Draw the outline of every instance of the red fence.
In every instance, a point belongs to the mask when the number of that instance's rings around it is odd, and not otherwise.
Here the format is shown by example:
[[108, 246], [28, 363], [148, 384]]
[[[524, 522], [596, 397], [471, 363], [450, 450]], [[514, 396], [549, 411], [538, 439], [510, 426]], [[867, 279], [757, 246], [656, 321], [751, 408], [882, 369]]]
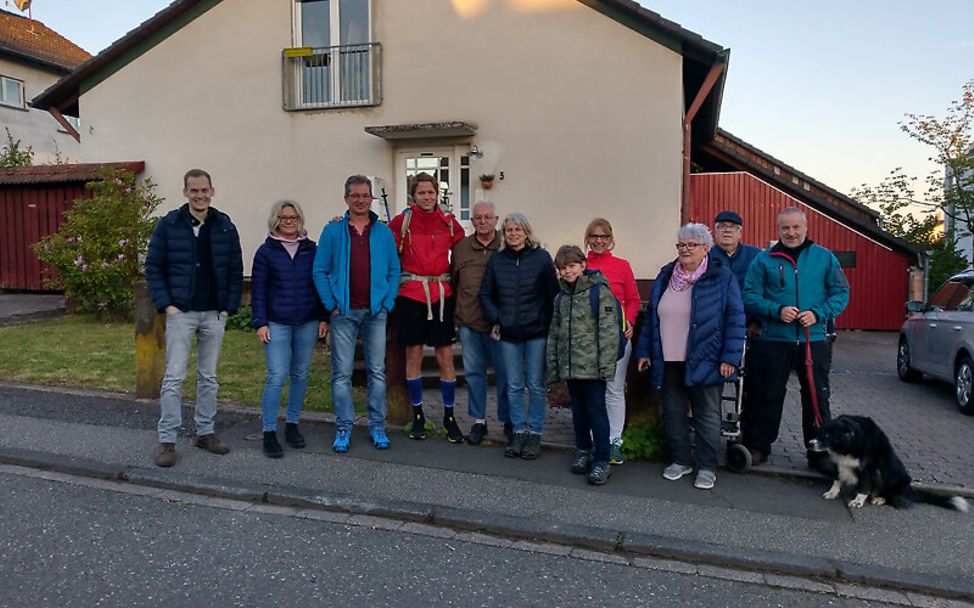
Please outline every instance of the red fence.
[[816, 210], [747, 173], [728, 173], [714, 174], [703, 173], [691, 175], [692, 220], [712, 226], [714, 216], [722, 209], [737, 211], [744, 219], [743, 241], [763, 248], [777, 238], [776, 216], [779, 211], [788, 206], [797, 206], [805, 210], [809, 223], [809, 238], [836, 253], [846, 252], [845, 258], [850, 261], [854, 255], [854, 266], [843, 268], [851, 286], [849, 306], [837, 320], [837, 327], [843, 329], [899, 330], [905, 317], [904, 303], [908, 300], [909, 269], [916, 259], [889, 247], [847, 225]]

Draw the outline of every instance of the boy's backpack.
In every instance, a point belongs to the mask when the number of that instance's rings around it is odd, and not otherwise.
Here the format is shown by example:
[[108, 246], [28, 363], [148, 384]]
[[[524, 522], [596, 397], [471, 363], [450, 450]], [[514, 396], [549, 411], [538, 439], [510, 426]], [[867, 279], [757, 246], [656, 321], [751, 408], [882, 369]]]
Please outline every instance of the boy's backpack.
[[[620, 302], [613, 295], [612, 298], [615, 304], [617, 316], [620, 320], [618, 327], [619, 340], [616, 361], [621, 360], [625, 355], [627, 340], [625, 333], [627, 322], [624, 315], [623, 315]], [[596, 322], [598, 327], [600, 308], [599, 304], [601, 283], [596, 282], [589, 290], [589, 299], [592, 315]], [[555, 307], [560, 310], [560, 305], [563, 293], [560, 290], [555, 299]], [[593, 273], [599, 271], [590, 271], [586, 270], [585, 274]]]

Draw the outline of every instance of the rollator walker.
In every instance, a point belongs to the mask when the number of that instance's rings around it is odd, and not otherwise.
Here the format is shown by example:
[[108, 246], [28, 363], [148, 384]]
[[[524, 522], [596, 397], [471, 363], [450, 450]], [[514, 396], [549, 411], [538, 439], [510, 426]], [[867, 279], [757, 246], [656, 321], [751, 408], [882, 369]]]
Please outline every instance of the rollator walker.
[[[741, 419], [742, 412], [747, 344], [745, 340], [740, 364], [737, 369], [736, 380], [727, 382], [722, 386], [721, 403], [721, 435], [726, 441], [726, 465], [732, 472], [743, 473], [752, 466], [752, 459], [750, 451], [742, 444]], [[733, 392], [727, 389], [732, 386]]]

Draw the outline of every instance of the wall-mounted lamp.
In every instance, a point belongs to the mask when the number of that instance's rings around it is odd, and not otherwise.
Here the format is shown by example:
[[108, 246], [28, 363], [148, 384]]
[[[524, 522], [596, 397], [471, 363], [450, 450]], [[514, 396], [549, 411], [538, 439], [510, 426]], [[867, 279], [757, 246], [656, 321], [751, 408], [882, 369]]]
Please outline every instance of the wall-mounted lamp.
[[479, 158], [483, 158], [483, 153], [477, 145], [471, 145], [468, 155], [474, 157]]

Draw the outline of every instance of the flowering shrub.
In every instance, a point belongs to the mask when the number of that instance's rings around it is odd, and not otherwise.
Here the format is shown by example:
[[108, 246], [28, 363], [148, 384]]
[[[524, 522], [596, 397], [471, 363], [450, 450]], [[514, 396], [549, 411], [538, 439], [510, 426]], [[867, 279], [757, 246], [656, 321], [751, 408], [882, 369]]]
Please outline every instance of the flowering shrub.
[[106, 168], [101, 171], [101, 180], [87, 183], [91, 197], [75, 199], [72, 210], [64, 212], [65, 220], [56, 234], [49, 235], [33, 246], [39, 258], [57, 271], [57, 278], [48, 281], [51, 287], [64, 289], [67, 297], [72, 298], [80, 311], [92, 312], [107, 318], [124, 318], [132, 308], [135, 282], [142, 277], [142, 262], [156, 220], [152, 216], [162, 199], [155, 194], [155, 185], [150, 179], [139, 184], [134, 172]]

